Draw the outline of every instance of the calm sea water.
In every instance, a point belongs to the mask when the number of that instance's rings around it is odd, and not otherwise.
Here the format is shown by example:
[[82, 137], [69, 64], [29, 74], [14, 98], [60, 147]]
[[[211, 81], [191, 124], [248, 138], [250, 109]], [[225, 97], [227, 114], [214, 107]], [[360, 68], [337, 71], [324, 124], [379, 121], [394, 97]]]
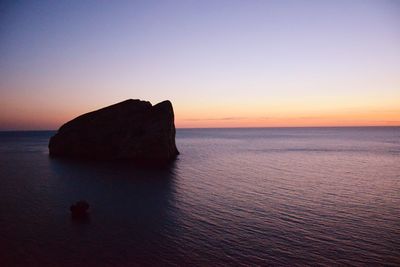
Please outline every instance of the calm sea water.
[[[215, 129], [182, 129], [177, 131], [177, 145], [182, 155], [170, 168], [149, 170], [123, 164], [77, 162], [48, 158], [47, 142], [53, 132], [0, 132], [0, 266], [67, 266], [190, 265], [276, 265], [280, 266], [311, 265], [400, 265], [400, 127], [378, 127], [372, 128]], [[86, 199], [91, 205], [90, 220], [81, 222], [72, 220], [69, 213], [69, 205], [80, 199]]]

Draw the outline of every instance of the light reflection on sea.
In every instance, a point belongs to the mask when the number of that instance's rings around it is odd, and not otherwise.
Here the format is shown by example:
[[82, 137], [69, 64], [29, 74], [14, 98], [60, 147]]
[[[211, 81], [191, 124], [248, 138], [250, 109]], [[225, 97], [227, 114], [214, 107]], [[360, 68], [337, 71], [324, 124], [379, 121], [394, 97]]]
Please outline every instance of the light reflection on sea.
[[[400, 127], [361, 128], [203, 129], [181, 129], [177, 131], [177, 144], [181, 154], [176, 162], [166, 169], [146, 169], [124, 164], [80, 162], [50, 159], [47, 154], [47, 141], [52, 132], [0, 132], [0, 259], [5, 265], [46, 266], [211, 265], [400, 265]], [[83, 198], [91, 204], [90, 220], [83, 223], [71, 220], [68, 209], [71, 203]]]

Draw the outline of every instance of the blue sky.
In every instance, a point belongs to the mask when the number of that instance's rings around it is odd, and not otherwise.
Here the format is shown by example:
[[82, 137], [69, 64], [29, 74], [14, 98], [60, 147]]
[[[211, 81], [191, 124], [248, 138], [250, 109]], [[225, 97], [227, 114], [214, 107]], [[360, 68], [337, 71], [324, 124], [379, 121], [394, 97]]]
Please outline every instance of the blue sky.
[[[129, 98], [141, 98], [155, 103], [169, 98], [174, 104], [178, 127], [256, 126], [373, 125], [400, 124], [400, 1], [10, 1], [1, 3], [0, 30], [0, 129], [54, 129], [67, 120], [82, 113]], [[223, 118], [245, 118], [236, 120]]]

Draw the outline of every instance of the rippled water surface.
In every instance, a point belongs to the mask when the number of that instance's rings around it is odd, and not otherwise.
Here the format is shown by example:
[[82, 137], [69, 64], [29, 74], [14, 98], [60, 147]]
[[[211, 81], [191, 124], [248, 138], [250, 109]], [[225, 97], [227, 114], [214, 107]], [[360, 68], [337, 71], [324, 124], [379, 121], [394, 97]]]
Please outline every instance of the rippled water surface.
[[[0, 266], [52, 266], [205, 265], [400, 265], [400, 127], [366, 128], [221, 129], [182, 129], [177, 131], [177, 144], [181, 154], [178, 160], [168, 168], [151, 170], [122, 164], [79, 162], [52, 159], [48, 158], [47, 143], [53, 132], [0, 132]], [[80, 199], [86, 199], [91, 205], [90, 219], [82, 222], [71, 220], [68, 206]]]

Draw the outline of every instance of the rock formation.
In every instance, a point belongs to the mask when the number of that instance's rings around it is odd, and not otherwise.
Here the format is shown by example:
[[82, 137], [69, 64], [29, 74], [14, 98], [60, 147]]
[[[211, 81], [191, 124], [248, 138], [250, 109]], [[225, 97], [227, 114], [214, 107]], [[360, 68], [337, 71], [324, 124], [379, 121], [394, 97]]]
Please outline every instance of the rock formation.
[[70, 206], [71, 216], [74, 218], [83, 218], [87, 217], [88, 213], [89, 205], [86, 201], [82, 200], [81, 200]]
[[152, 163], [165, 163], [175, 158], [179, 153], [176, 147], [175, 140], [175, 135], [174, 114], [172, 105], [170, 101], [164, 101], [156, 105], [152, 106], [150, 102], [130, 99], [95, 111], [84, 114], [64, 124], [50, 140], [49, 145], [49, 152], [51, 156], [60, 157], [80, 158], [100, 160], [129, 160], [137, 162]]

